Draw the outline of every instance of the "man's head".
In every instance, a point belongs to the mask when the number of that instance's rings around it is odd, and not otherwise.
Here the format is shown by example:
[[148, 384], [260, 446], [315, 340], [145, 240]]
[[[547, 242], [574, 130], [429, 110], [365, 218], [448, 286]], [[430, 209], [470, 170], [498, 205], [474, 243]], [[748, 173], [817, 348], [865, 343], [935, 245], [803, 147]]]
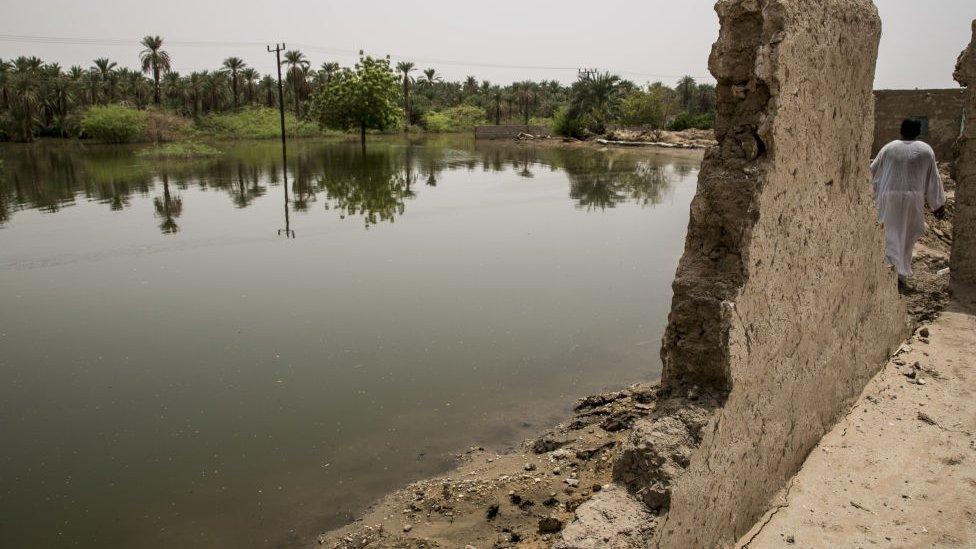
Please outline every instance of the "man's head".
[[915, 119], [906, 119], [902, 122], [900, 131], [901, 135], [904, 140], [911, 141], [916, 140], [921, 133], [922, 129], [922, 125], [920, 121]]

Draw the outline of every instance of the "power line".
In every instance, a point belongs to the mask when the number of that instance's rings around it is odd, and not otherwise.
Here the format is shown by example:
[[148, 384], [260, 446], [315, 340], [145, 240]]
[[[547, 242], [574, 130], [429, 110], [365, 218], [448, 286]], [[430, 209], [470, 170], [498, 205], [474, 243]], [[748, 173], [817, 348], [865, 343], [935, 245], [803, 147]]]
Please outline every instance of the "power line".
[[[578, 66], [510, 64], [476, 61], [470, 61], [391, 54], [392, 57], [428, 64], [478, 68], [561, 71], [579, 71]], [[139, 40], [127, 39], [67, 37], [0, 34], [0, 42], [13, 42], [37, 44], [69, 45], [140, 46]], [[267, 43], [244, 41], [189, 41], [167, 40], [166, 45], [174, 47], [213, 48], [218, 47], [264, 47]], [[335, 55], [357, 56], [361, 50], [345, 49], [302, 43], [292, 44], [300, 49]], [[671, 78], [678, 79], [686, 75], [660, 74], [629, 70], [616, 70], [617, 73], [639, 77], [664, 79]], [[714, 80], [711, 76], [695, 75], [696, 80]], [[595, 72], [597, 69], [587, 69]]]

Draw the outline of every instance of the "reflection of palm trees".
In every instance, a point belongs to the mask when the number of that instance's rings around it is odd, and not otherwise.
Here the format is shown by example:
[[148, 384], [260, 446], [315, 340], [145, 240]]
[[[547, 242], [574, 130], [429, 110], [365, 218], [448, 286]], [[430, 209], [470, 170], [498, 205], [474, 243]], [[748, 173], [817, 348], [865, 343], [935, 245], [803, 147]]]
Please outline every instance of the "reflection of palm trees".
[[[363, 155], [356, 147], [334, 143], [302, 144], [288, 160], [289, 207], [300, 212], [311, 210], [316, 201], [344, 216], [363, 217], [366, 227], [402, 216], [409, 201], [421, 192], [420, 185], [437, 186], [444, 171], [503, 171], [524, 177], [558, 169], [568, 174], [570, 198], [582, 209], [601, 210], [626, 202], [645, 206], [659, 203], [670, 187], [670, 180], [693, 174], [695, 162], [676, 162], [662, 168], [657, 161], [629, 151], [601, 151], [522, 148], [500, 143], [478, 143], [474, 151], [458, 150], [456, 141], [428, 139], [421, 143], [387, 144]], [[181, 161], [137, 161], [115, 149], [80, 150], [75, 148], [35, 146], [15, 155], [7, 153], [0, 183], [0, 223], [25, 207], [54, 212], [84, 199], [110, 205], [114, 211], [126, 208], [134, 195], [151, 196], [164, 232], [176, 232], [182, 204], [178, 189], [214, 189], [225, 193], [240, 208], [248, 207], [268, 192], [266, 188], [283, 184], [281, 147], [270, 143], [230, 149], [224, 156], [205, 160]], [[155, 182], [162, 186], [161, 192], [152, 190]]]
[[308, 211], [309, 203], [315, 201], [316, 196], [314, 187], [311, 183], [302, 155], [297, 155], [296, 162], [298, 167], [294, 172], [294, 182], [292, 186], [294, 196], [291, 203], [296, 211]]
[[247, 171], [244, 165], [239, 163], [236, 172], [236, 181], [234, 187], [234, 199], [235, 205], [239, 208], [244, 208], [248, 206], [257, 198], [265, 194], [266, 189], [260, 185], [259, 178], [251, 179], [245, 176]]
[[162, 173], [163, 191], [163, 197], [154, 197], [154, 205], [157, 216], [163, 219], [159, 226], [164, 234], [172, 234], [178, 232], [179, 228], [175, 220], [181, 215], [183, 206], [182, 197], [178, 196], [173, 197], [170, 192], [168, 174]]

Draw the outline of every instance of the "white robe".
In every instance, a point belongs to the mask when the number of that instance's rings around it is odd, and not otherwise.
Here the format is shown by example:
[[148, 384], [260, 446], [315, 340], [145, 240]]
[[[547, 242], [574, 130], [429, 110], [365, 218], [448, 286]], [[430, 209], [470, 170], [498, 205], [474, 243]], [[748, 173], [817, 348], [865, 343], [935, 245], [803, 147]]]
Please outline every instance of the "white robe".
[[946, 200], [933, 149], [924, 142], [895, 140], [883, 147], [871, 165], [875, 197], [880, 219], [884, 226], [886, 241], [886, 257], [902, 277], [912, 276], [912, 254], [914, 245], [923, 234], [925, 229], [924, 207], [926, 202], [933, 211], [945, 205]]

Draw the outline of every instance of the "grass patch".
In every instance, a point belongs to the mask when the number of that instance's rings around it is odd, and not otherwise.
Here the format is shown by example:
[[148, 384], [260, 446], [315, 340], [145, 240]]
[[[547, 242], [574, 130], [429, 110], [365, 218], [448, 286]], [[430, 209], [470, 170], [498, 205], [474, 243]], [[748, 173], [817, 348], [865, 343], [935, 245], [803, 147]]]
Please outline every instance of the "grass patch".
[[[223, 139], [267, 139], [280, 137], [280, 128], [279, 111], [273, 108], [261, 107], [250, 107], [235, 113], [210, 114], [200, 119], [197, 123], [196, 134], [204, 136]], [[286, 113], [286, 132], [289, 137], [314, 137], [326, 135], [315, 123], [307, 121], [300, 121], [291, 113]]]
[[137, 155], [144, 158], [153, 158], [158, 159], [162, 158], [183, 159], [220, 156], [223, 152], [207, 144], [191, 141], [168, 143], [161, 146], [156, 146], [140, 150]]

